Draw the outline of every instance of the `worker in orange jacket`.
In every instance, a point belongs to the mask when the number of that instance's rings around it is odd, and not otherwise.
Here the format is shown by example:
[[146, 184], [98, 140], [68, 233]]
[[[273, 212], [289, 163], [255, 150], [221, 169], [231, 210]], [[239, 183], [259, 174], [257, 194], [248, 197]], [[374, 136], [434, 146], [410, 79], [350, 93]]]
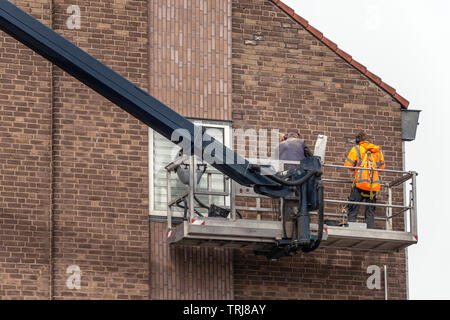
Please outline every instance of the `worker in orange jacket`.
[[[356, 144], [350, 151], [345, 160], [345, 166], [359, 168], [385, 169], [384, 156], [379, 146], [369, 143], [364, 132], [360, 132], [356, 137]], [[349, 201], [356, 202], [361, 202], [376, 203], [376, 194], [380, 189], [381, 185], [378, 171], [374, 171], [357, 169], [351, 169], [353, 176], [353, 186], [350, 194]], [[374, 229], [375, 206], [368, 206], [367, 204], [365, 211], [365, 219], [367, 224], [367, 228]], [[360, 205], [356, 204], [348, 204], [348, 222], [355, 222], [356, 220]]]

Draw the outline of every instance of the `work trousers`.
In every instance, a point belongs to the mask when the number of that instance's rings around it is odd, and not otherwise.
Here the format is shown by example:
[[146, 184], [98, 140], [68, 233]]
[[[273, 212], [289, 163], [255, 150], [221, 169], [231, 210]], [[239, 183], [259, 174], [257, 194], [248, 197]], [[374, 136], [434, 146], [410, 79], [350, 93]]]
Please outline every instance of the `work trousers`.
[[[350, 194], [349, 201], [358, 202], [376, 203], [376, 192], [373, 192], [373, 197], [374, 198], [370, 199], [370, 192], [353, 187]], [[368, 229], [374, 229], [375, 206], [371, 206], [367, 205], [369, 206], [365, 206], [365, 220]], [[348, 204], [348, 222], [356, 222], [357, 215], [359, 210], [360, 206], [359, 204]]]

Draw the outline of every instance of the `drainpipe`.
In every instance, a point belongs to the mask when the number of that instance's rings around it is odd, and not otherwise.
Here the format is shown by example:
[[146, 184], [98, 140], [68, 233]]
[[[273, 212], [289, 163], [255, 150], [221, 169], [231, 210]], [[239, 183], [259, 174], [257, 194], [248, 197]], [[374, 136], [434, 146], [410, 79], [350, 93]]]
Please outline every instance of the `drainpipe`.
[[388, 288], [387, 271], [387, 267], [388, 266], [384, 265], [384, 280], [385, 296], [385, 300], [388, 300]]
[[[409, 247], [405, 248], [405, 266], [406, 286], [406, 299], [409, 300], [409, 275], [408, 248]], [[406, 165], [405, 160], [406, 162], [406, 145], [405, 141], [402, 141], [402, 159], [403, 171], [406, 171]], [[407, 194], [407, 186], [406, 181], [403, 185], [403, 205], [406, 206], [407, 204], [406, 196]], [[408, 230], [408, 211], [404, 211], [404, 231], [407, 232]]]

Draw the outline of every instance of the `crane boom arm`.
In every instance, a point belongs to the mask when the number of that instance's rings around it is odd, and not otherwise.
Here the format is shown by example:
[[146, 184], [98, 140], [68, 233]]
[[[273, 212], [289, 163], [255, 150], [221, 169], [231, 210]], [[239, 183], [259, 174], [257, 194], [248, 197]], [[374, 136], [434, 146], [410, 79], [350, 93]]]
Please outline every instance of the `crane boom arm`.
[[[183, 129], [188, 132], [191, 138], [191, 153], [202, 155], [203, 151], [211, 141], [203, 141], [199, 144], [194, 143], [195, 136], [197, 131], [194, 124], [113, 70], [30, 15], [6, 0], [0, 0], [0, 28], [11, 36], [65, 71], [95, 91], [144, 123], [168, 139], [171, 139], [173, 132], [178, 129]], [[214, 167], [240, 184], [250, 186], [265, 186], [278, 188], [280, 185], [268, 177], [250, 170], [250, 163], [234, 152], [222, 145], [223, 153], [217, 158], [234, 160], [220, 163], [210, 163]]]

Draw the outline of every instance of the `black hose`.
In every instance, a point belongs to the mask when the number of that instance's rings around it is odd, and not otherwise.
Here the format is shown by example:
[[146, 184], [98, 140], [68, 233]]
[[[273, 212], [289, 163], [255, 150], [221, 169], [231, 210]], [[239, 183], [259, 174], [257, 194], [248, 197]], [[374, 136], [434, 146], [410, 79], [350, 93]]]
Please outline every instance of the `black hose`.
[[318, 237], [310, 246], [310, 247], [305, 248], [301, 248], [304, 253], [313, 251], [318, 248], [321, 242], [323, 236], [324, 218], [324, 188], [322, 183], [321, 181], [317, 187], [319, 190], [319, 199], [318, 220]]
[[[295, 224], [296, 228], [295, 239], [297, 242], [298, 243], [300, 239], [301, 227], [300, 222], [300, 218], [302, 207], [302, 188], [301, 186], [298, 186], [296, 189], [298, 193], [298, 211], [296, 215], [295, 214], [295, 219], [293, 219], [293, 224]], [[305, 202], [306, 200], [307, 199], [303, 199]]]
[[295, 181], [286, 181], [274, 175], [267, 175], [267, 177], [268, 177], [276, 182], [277, 182], [283, 185], [292, 186], [298, 186], [304, 184], [308, 179], [314, 175], [320, 175], [322, 171], [318, 170], [314, 170], [307, 172], [307, 174], [302, 178]]
[[[194, 193], [194, 199], [202, 208], [210, 210], [209, 209], [210, 207], [208, 206], [199, 199], [198, 198]], [[236, 213], [241, 220], [242, 218], [242, 214], [238, 211], [236, 209]]]
[[296, 222], [297, 221], [293, 219], [292, 222], [292, 235], [291, 237], [292, 241], [298, 240], [298, 226]]
[[[183, 206], [178, 203], [180, 202], [177, 202], [176, 205], [178, 207], [184, 209], [184, 220], [187, 220], [187, 211], [188, 207], [186, 202], [185, 201], [186, 205], [187, 206]], [[198, 216], [203, 217], [204, 217], [203, 215], [194, 208], [194, 214], [195, 212]]]
[[187, 220], [188, 210], [188, 206], [187, 199], [185, 198], [183, 198], [184, 212], [184, 220]]
[[203, 217], [204, 217], [202, 214], [195, 209], [194, 210], [194, 211], [198, 216]]
[[194, 198], [195, 200], [201, 207], [209, 210], [210, 207], [205, 204], [194, 194]]
[[286, 208], [285, 199], [283, 199], [283, 205], [281, 213], [282, 225], [283, 237], [286, 238], [287, 238], [286, 223], [286, 216], [285, 218], [286, 212]]

